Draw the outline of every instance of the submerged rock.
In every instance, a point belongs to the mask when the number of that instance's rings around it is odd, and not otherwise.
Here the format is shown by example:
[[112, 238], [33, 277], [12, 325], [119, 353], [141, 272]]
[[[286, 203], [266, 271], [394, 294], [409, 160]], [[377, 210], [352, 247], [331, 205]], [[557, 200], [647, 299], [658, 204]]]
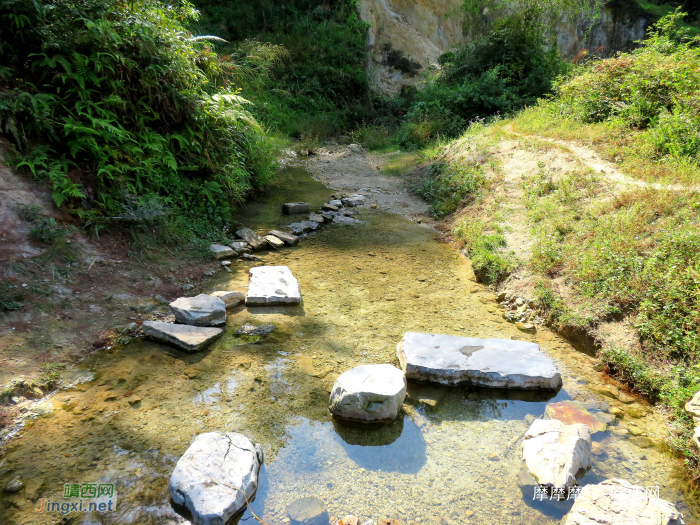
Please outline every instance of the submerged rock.
[[562, 386], [561, 376], [550, 358], [541, 352], [537, 344], [522, 341], [497, 339], [479, 339], [436, 334], [427, 334], [412, 332], [407, 332], [397, 346], [397, 356], [408, 380], [435, 382], [446, 385], [469, 384], [486, 387], [557, 390]]
[[246, 305], [251, 306], [264, 306], [290, 304], [299, 304], [301, 300], [301, 296], [298, 282], [288, 267], [284, 266], [260, 266], [262, 267], [251, 268], [249, 272], [250, 279], [248, 291], [246, 299]]
[[22, 482], [20, 478], [14, 478], [5, 485], [3, 489], [5, 493], [13, 494], [18, 492], [24, 487], [24, 483]]
[[291, 246], [296, 246], [299, 242], [299, 238], [295, 235], [277, 230], [271, 230], [268, 235], [273, 235], [283, 241], [286, 245]]
[[634, 485], [624, 480], [618, 479], [610, 479], [596, 485], [586, 485], [581, 491], [568, 514], [564, 518], [562, 525], [686, 525], [682, 515], [672, 502], [658, 498], [658, 494], [649, 494], [644, 487]]
[[550, 420], [536, 419], [529, 428], [524, 437], [522, 453], [526, 467], [536, 480], [538, 484], [556, 487], [573, 486], [576, 482], [576, 478], [590, 468], [592, 443], [588, 427], [583, 424], [566, 425], [558, 420]]
[[406, 393], [407, 383], [403, 372], [391, 365], [385, 364], [361, 365], [345, 372], [335, 381], [330, 395], [329, 410], [333, 416], [344, 419], [370, 421], [389, 421], [395, 419], [403, 403]]
[[145, 336], [160, 342], [168, 344], [189, 352], [195, 352], [201, 350], [217, 338], [223, 334], [223, 330], [219, 328], [194, 326], [178, 324], [167, 323], [156, 321], [145, 321], [142, 325], [142, 330]]
[[603, 432], [607, 429], [607, 424], [591, 413], [578, 403], [574, 401], [567, 400], [561, 402], [548, 404], [545, 409], [545, 418], [550, 419], [558, 420], [566, 425], [577, 424], [577, 423], [584, 424], [588, 427], [590, 433]]
[[245, 293], [238, 291], [216, 291], [209, 294], [212, 296], [221, 299], [224, 303], [227, 308], [230, 308], [239, 305], [245, 301]]
[[265, 248], [267, 245], [266, 241], [258, 234], [253, 231], [249, 228], [241, 228], [235, 232], [238, 237], [246, 241], [254, 251], [259, 251]]
[[170, 303], [170, 307], [174, 314], [177, 321], [184, 324], [196, 326], [214, 326], [226, 324], [226, 305], [221, 298], [205, 294], [200, 294], [194, 297], [181, 297]]
[[262, 260], [258, 257], [254, 255], [246, 253], [245, 253], [241, 255], [241, 258], [245, 260], [256, 261], [260, 261]]
[[292, 525], [328, 525], [330, 518], [327, 510], [322, 500], [315, 497], [306, 497], [294, 501], [286, 507], [287, 514]]
[[238, 335], [244, 335], [263, 336], [268, 334], [277, 329], [273, 323], [265, 323], [259, 326], [256, 326], [250, 323], [246, 323], [240, 327], [236, 333]]
[[177, 506], [185, 507], [191, 513], [193, 525], [224, 525], [236, 514], [244, 509], [257, 490], [259, 469], [263, 459], [262, 448], [241, 434], [230, 432], [225, 434], [211, 432], [199, 435], [178, 461], [169, 481], [169, 490], [172, 501]]
[[235, 250], [228, 246], [223, 245], [219, 244], [211, 244], [210, 247], [211, 252], [212, 252], [217, 260], [237, 256], [237, 254]]

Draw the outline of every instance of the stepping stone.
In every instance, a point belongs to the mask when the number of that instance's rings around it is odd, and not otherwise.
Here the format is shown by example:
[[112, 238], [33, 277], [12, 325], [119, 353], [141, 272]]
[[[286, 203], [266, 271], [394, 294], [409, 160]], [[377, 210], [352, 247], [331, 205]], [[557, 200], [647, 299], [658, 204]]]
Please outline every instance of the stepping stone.
[[327, 510], [322, 500], [315, 497], [305, 497], [297, 500], [287, 505], [286, 509], [291, 525], [328, 525], [330, 518]]
[[356, 206], [356, 202], [354, 199], [348, 198], [342, 198], [341, 201], [342, 205], [346, 207], [352, 207]]
[[323, 218], [325, 223], [329, 223], [333, 222], [335, 216], [333, 213], [329, 212], [321, 212], [319, 215]]
[[378, 364], [376, 365], [360, 365], [345, 372], [335, 381], [330, 395], [329, 410], [333, 416], [341, 419], [369, 421], [391, 421], [395, 419], [405, 399], [407, 385], [404, 373], [390, 364]]
[[205, 294], [200, 294], [194, 297], [181, 297], [170, 303], [170, 307], [179, 323], [197, 326], [214, 326], [226, 324], [226, 305], [221, 298]]
[[339, 211], [340, 208], [337, 206], [332, 205], [328, 203], [325, 203], [322, 205], [322, 209], [326, 211], [336, 212]]
[[292, 304], [299, 304], [301, 300], [301, 296], [298, 282], [288, 267], [284, 266], [260, 266], [262, 267], [251, 268], [249, 272], [250, 279], [246, 301], [246, 305], [251, 306], [266, 306]]
[[284, 242], [280, 239], [273, 235], [269, 234], [263, 237], [268, 244], [269, 245], [275, 249], [279, 249], [283, 247], [284, 246]]
[[564, 519], [561, 525], [686, 525], [682, 513], [670, 502], [651, 495], [647, 495], [644, 487], [634, 485], [622, 479], [610, 479], [596, 485], [585, 485], [577, 497], [571, 509]]
[[525, 434], [523, 444], [522, 454], [526, 467], [539, 485], [551, 486], [557, 488], [576, 485], [576, 479], [586, 472], [591, 466], [591, 457], [592, 443], [588, 427], [583, 424], [566, 425], [559, 420], [550, 420], [536, 419]]
[[231, 247], [219, 244], [211, 244], [210, 247], [211, 252], [212, 252], [217, 260], [232, 257], [236, 257], [237, 255], [236, 251], [233, 249]]
[[243, 241], [237, 241], [232, 243], [232, 248], [240, 255], [244, 253], [251, 253], [252, 251], [250, 247], [247, 242]]
[[157, 321], [145, 321], [142, 325], [142, 330], [144, 335], [154, 340], [174, 346], [188, 352], [196, 352], [201, 350], [224, 333], [221, 328], [191, 326], [189, 325], [166, 323]]
[[236, 236], [244, 240], [249, 244], [253, 251], [259, 251], [265, 248], [267, 245], [266, 241], [258, 234], [249, 228], [241, 228], [235, 232]]
[[283, 213], [288, 215], [309, 213], [310, 209], [310, 204], [301, 202], [294, 203], [283, 203]]
[[566, 425], [577, 424], [585, 424], [588, 428], [590, 433], [603, 432], [607, 430], [607, 424], [591, 413], [578, 403], [574, 401], [566, 401], [548, 404], [545, 408], [545, 418], [560, 421]]
[[286, 245], [291, 246], [296, 246], [299, 242], [299, 238], [296, 236], [289, 233], [284, 232], [276, 230], [269, 231], [269, 235], [273, 235], [283, 241]]
[[240, 434], [231, 432], [222, 434], [215, 431], [198, 435], [185, 453], [178, 461], [169, 481], [170, 496], [175, 506], [185, 507], [191, 514], [193, 525], [223, 525], [247, 506], [246, 500], [251, 501], [257, 489], [259, 469], [263, 461], [262, 447]]
[[318, 213], [311, 213], [309, 216], [309, 221], [314, 222], [321, 224], [325, 223], [326, 222], [324, 216]]
[[408, 380], [438, 383], [448, 385], [468, 384], [478, 386], [500, 388], [558, 390], [562, 385], [561, 376], [550, 358], [541, 352], [537, 344], [515, 340], [467, 338], [447, 335], [407, 332], [397, 347], [397, 356]]
[[301, 221], [301, 222], [289, 224], [288, 227], [293, 235], [300, 235], [307, 232], [314, 231], [319, 227], [319, 223], [312, 221]]
[[262, 260], [258, 257], [248, 253], [243, 253], [240, 257], [244, 260], [256, 261], [260, 261]]
[[339, 209], [340, 208], [343, 206], [342, 201], [338, 199], [334, 200], [332, 200], [328, 203], [332, 206], [334, 206]]
[[239, 305], [245, 301], [245, 293], [238, 291], [215, 291], [210, 294], [211, 296], [216, 297], [222, 300], [227, 308], [230, 308]]

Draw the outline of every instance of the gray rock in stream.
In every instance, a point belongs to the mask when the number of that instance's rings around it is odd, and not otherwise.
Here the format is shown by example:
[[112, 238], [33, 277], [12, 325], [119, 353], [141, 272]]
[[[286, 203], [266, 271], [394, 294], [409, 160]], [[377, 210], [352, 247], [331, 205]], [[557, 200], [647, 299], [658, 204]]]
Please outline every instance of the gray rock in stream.
[[176, 319], [179, 323], [196, 326], [216, 326], [226, 324], [226, 305], [221, 298], [205, 294], [200, 294], [194, 297], [181, 297], [170, 303], [170, 307]]
[[562, 525], [686, 525], [682, 515], [673, 503], [648, 494], [644, 487], [634, 485], [622, 479], [610, 479], [596, 485], [586, 485], [577, 497], [570, 511], [564, 518]]
[[243, 241], [237, 241], [232, 243], [232, 247], [236, 252], [239, 255], [246, 253], [250, 254], [252, 251], [250, 247], [247, 242]]
[[315, 497], [306, 497], [294, 501], [286, 507], [287, 514], [292, 525], [328, 525], [330, 518], [327, 510], [322, 500]]
[[291, 246], [296, 246], [299, 242], [299, 238], [295, 235], [277, 230], [271, 230], [268, 235], [273, 235], [283, 241], [286, 245]]
[[216, 297], [222, 300], [227, 308], [230, 308], [239, 305], [245, 301], [245, 293], [238, 291], [215, 291], [210, 294], [211, 296]]
[[212, 432], [199, 435], [178, 461], [169, 481], [169, 490], [172, 501], [176, 506], [186, 507], [192, 515], [192, 524], [197, 525], [224, 525], [235, 515], [244, 509], [257, 490], [259, 469], [263, 460], [262, 450], [259, 444], [254, 444], [243, 435], [231, 432], [225, 434]]
[[262, 266], [251, 268], [249, 272], [250, 279], [246, 301], [246, 306], [267, 306], [278, 305], [299, 304], [301, 300], [301, 296], [298, 282], [288, 267], [284, 266]]
[[249, 228], [241, 228], [235, 232], [236, 236], [246, 241], [254, 251], [259, 251], [265, 249], [267, 245], [267, 243], [260, 235], [253, 231]]
[[576, 485], [576, 479], [586, 472], [591, 466], [591, 455], [592, 443], [588, 427], [582, 423], [567, 425], [558, 420], [535, 419], [524, 437], [522, 452], [524, 463], [539, 485], [544, 485], [558, 488]]
[[236, 251], [231, 248], [231, 247], [215, 243], [210, 245], [210, 250], [213, 254], [217, 260], [232, 257], [236, 257], [237, 255]]
[[436, 334], [427, 334], [412, 332], [407, 332], [397, 346], [397, 356], [408, 380], [434, 382], [447, 385], [468, 384], [486, 387], [501, 388], [558, 390], [562, 385], [561, 376], [551, 359], [541, 352], [537, 344], [522, 341], [497, 339], [479, 339]]
[[329, 401], [329, 410], [333, 416], [343, 419], [369, 421], [390, 421], [396, 418], [405, 398], [407, 385], [404, 373], [390, 364], [360, 365], [347, 371], [340, 375], [333, 385]]
[[172, 345], [185, 351], [192, 352], [200, 351], [214, 340], [223, 334], [223, 330], [219, 328], [207, 327], [201, 327], [179, 324], [175, 324], [156, 321], [145, 321], [142, 325], [142, 330], [145, 336], [160, 342]]

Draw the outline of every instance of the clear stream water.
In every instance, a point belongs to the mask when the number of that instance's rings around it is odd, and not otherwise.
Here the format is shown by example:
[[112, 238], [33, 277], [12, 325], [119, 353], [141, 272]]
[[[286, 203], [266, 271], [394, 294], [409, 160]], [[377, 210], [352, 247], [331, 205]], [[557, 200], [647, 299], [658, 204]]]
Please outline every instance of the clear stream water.
[[[546, 330], [527, 336], [505, 321], [492, 294], [473, 281], [467, 260], [430, 230], [399, 217], [365, 207], [357, 210], [360, 225], [348, 226], [331, 225], [301, 241], [300, 246], [263, 255], [263, 263], [233, 261], [231, 274], [220, 272], [208, 285], [209, 290], [246, 288], [248, 268], [257, 264], [288, 265], [299, 280], [304, 303], [299, 307], [237, 308], [230, 312], [226, 335], [201, 353], [188, 354], [142, 339], [92, 356], [79, 365], [95, 378], [51, 397], [54, 411], [31, 422], [0, 454], [0, 485], [18, 476], [26, 484], [17, 494], [0, 493], [0, 524], [163, 524], [186, 523], [170, 508], [167, 485], [172, 468], [199, 431], [238, 431], [263, 445], [266, 457], [252, 510], [269, 525], [286, 523], [285, 506], [297, 498], [316, 495], [325, 502], [333, 521], [351, 513], [365, 519], [395, 518], [407, 524], [557, 524], [571, 505], [566, 502], [533, 501], [533, 488], [520, 486], [522, 437], [532, 417], [541, 417], [548, 402], [574, 398], [603, 416], [611, 400], [592, 393], [602, 377], [592, 369], [592, 360]], [[361, 363], [396, 363], [395, 346], [407, 330], [480, 337], [519, 338], [537, 342], [557, 363], [564, 378], [564, 388], [555, 395], [455, 388], [442, 390], [411, 386], [405, 412], [392, 424], [380, 429], [352, 428], [332, 422], [326, 408], [333, 380], [342, 372]], [[653, 414], [594, 435], [594, 465], [584, 484], [617, 476], [642, 485], [659, 485], [661, 497], [675, 502], [691, 520], [675, 478], [681, 466], [650, 443], [660, 439], [664, 430]], [[295, 219], [281, 215], [281, 202], [301, 200], [318, 206], [333, 193], [310, 177], [301, 166], [283, 169], [270, 194], [248, 205], [238, 219], [252, 228], [278, 228]], [[42, 498], [62, 501], [64, 483], [115, 483], [119, 498], [116, 513], [60, 515], [34, 512]], [[246, 321], [275, 323], [278, 330], [254, 343], [236, 338], [235, 330]], [[624, 434], [626, 426], [651, 438], [645, 439]], [[240, 523], [257, 523], [248, 510]]]

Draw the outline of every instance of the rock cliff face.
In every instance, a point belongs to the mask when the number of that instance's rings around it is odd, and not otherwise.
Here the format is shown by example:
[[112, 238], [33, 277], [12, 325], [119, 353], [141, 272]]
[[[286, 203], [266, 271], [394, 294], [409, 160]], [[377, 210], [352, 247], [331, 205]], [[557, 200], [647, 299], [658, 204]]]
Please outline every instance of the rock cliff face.
[[[416, 84], [418, 80], [417, 72], [436, 67], [438, 56], [464, 42], [469, 32], [463, 30], [464, 16], [461, 8], [462, 0], [359, 0], [360, 17], [370, 25], [368, 45], [371, 50], [370, 73], [377, 87], [388, 93], [398, 92], [403, 86]], [[563, 56], [573, 59], [581, 56], [581, 52], [585, 50], [590, 54], [605, 57], [634, 46], [634, 42], [643, 38], [650, 18], [633, 0], [614, 0], [604, 5], [592, 27], [589, 16], [583, 15], [564, 19], [551, 29]], [[405, 57], [414, 67], [396, 67], [396, 57]]]

